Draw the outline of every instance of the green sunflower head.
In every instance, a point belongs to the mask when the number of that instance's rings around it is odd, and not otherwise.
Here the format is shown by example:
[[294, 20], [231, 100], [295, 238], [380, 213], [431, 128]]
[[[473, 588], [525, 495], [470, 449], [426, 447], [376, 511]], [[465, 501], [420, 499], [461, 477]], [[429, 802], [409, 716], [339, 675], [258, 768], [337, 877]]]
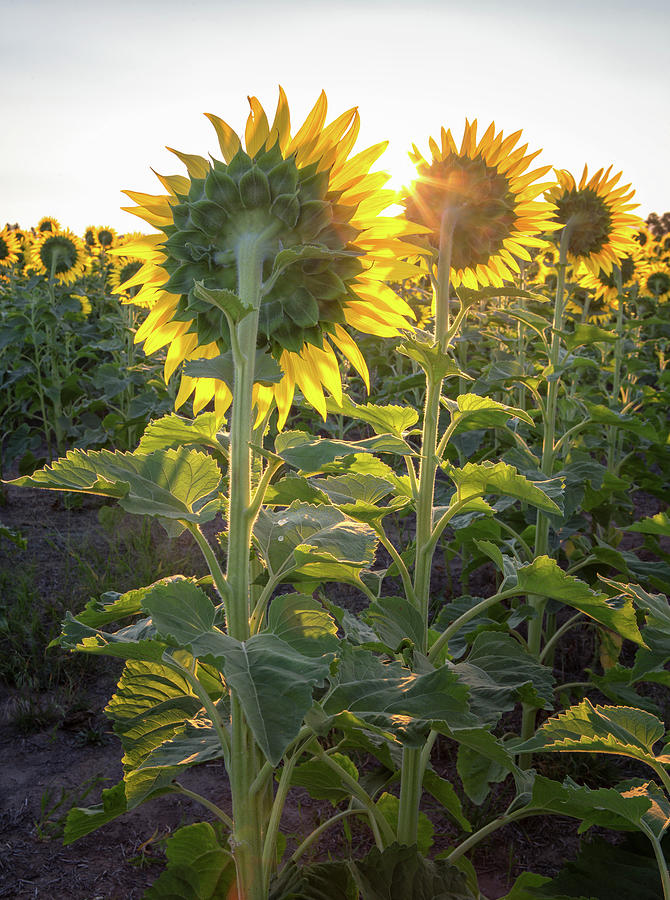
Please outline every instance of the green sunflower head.
[[347, 222], [356, 207], [338, 206], [338, 194], [329, 190], [329, 170], [319, 171], [316, 163], [299, 168], [293, 155], [284, 159], [277, 143], [269, 149], [262, 148], [253, 158], [240, 148], [228, 164], [215, 160], [205, 178], [191, 178], [189, 194], [177, 195], [178, 202], [172, 205], [173, 225], [162, 228], [167, 237], [162, 249], [168, 258], [161, 264], [170, 276], [163, 290], [181, 297], [176, 319], [191, 320], [201, 343], [216, 342], [230, 344], [224, 313], [196, 296], [196, 282], [211, 291], [236, 291], [238, 287], [238, 249], [249, 235], [257, 235], [264, 255], [263, 294], [259, 322], [259, 336], [278, 357], [283, 348], [298, 353], [306, 342], [322, 347], [322, 333], [345, 321], [342, 305], [351, 295], [346, 283], [363, 271], [360, 252], [350, 246], [360, 232]]

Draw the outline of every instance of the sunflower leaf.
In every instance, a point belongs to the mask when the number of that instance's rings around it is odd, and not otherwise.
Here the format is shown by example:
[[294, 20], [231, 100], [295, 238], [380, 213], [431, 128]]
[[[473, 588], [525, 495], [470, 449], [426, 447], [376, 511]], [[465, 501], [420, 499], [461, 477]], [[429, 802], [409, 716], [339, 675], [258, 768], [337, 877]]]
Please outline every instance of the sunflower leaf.
[[57, 461], [32, 475], [16, 479], [12, 483], [21, 486], [90, 493], [116, 498], [127, 512], [197, 523], [207, 522], [214, 518], [220, 507], [221, 472], [215, 460], [209, 455], [184, 447], [176, 449], [158, 450], [148, 453], [132, 453], [73, 450]]
[[156, 420], [152, 420], [147, 426], [140, 440], [137, 452], [148, 453], [158, 450], [164, 450], [186, 446], [201, 446], [206, 447], [220, 454], [225, 448], [227, 442], [222, 437], [219, 432], [220, 421], [214, 413], [202, 413], [191, 420], [173, 413]]
[[378, 656], [364, 649], [345, 647], [342, 652], [337, 673], [331, 677], [331, 689], [323, 703], [322, 710], [332, 723], [347, 730], [351, 726], [396, 735], [401, 741], [415, 747], [422, 746], [425, 735], [436, 721], [458, 722], [465, 727], [476, 722], [467, 709], [468, 688], [460, 682], [456, 673], [445, 665], [426, 674], [413, 673], [396, 662], [384, 664]]
[[385, 434], [355, 442], [327, 439], [313, 436], [301, 431], [288, 431], [278, 434], [275, 443], [275, 453], [291, 466], [304, 474], [316, 474], [324, 470], [325, 466], [337, 460], [361, 453], [391, 453], [402, 456], [414, 456], [414, 452], [404, 440], [391, 434]]
[[457, 491], [453, 502], [463, 500], [479, 494], [497, 494], [516, 498], [547, 512], [560, 515], [560, 507], [537, 485], [518, 473], [516, 468], [502, 461], [495, 463], [486, 461], [480, 464], [468, 463], [461, 469], [447, 463], [444, 467], [446, 472], [456, 485]]
[[586, 584], [578, 579], [565, 573], [554, 559], [547, 556], [537, 557], [530, 565], [519, 567], [516, 573], [519, 587], [529, 594], [533, 594], [557, 600], [582, 612], [586, 615], [615, 632], [641, 646], [645, 643], [637, 625], [636, 617], [631, 598], [624, 593], [616, 597], [608, 597], [606, 594], [594, 591]]
[[168, 838], [165, 849], [168, 862], [166, 868], [143, 896], [143, 900], [212, 900], [218, 897], [228, 896], [231, 887], [235, 881], [235, 867], [231, 855], [220, 844], [213, 827], [208, 823], [200, 822], [181, 827]]
[[368, 423], [378, 435], [391, 434], [401, 438], [418, 420], [418, 412], [412, 407], [407, 407], [396, 405], [357, 404], [343, 393], [342, 403], [338, 404], [332, 397], [327, 399], [327, 410], [332, 413], [349, 416]]
[[376, 536], [369, 527], [353, 520], [334, 507], [323, 505], [319, 506], [295, 502], [286, 509], [275, 511], [261, 510], [254, 526], [254, 536], [270, 572], [288, 571], [317, 562], [321, 559], [348, 564], [358, 569], [372, 565], [376, 546]]
[[587, 698], [580, 703], [551, 718], [544, 723], [533, 738], [515, 747], [515, 752], [539, 751], [548, 752], [585, 752], [606, 753], [631, 757], [651, 766], [670, 762], [670, 756], [657, 757], [653, 751], [653, 745], [665, 735], [664, 723], [651, 713], [635, 708], [615, 706], [593, 706]]
[[457, 408], [452, 411], [452, 423], [457, 425], [457, 430], [464, 423], [468, 429], [476, 429], [486, 427], [501, 427], [506, 425], [510, 418], [516, 418], [525, 422], [530, 425], [534, 425], [533, 420], [528, 413], [519, 408], [511, 407], [487, 397], [483, 397], [472, 393], [457, 396]]

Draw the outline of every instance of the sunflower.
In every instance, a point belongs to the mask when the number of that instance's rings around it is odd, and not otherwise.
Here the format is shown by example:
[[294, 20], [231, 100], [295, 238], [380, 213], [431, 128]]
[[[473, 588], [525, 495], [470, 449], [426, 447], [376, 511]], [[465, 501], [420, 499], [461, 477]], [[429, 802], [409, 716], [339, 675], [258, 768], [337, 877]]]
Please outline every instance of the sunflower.
[[653, 233], [647, 225], [644, 223], [636, 229], [633, 235], [634, 239], [647, 256], [652, 250], [655, 240]]
[[6, 226], [0, 233], [0, 269], [8, 269], [18, 262], [21, 249], [21, 243], [15, 232]]
[[31, 266], [37, 272], [53, 278], [61, 284], [70, 284], [77, 280], [84, 272], [86, 258], [84, 246], [82, 240], [67, 229], [53, 233], [44, 232], [30, 248]]
[[597, 277], [601, 269], [609, 274], [620, 259], [635, 250], [635, 231], [643, 228], [643, 221], [629, 212], [638, 206], [629, 202], [634, 195], [629, 185], [616, 188], [622, 173], [610, 177], [612, 166], [605, 171], [601, 169], [589, 179], [586, 165], [578, 186], [573, 176], [566, 170], [555, 169], [558, 182], [544, 195], [556, 204], [558, 222], [565, 225], [572, 220], [572, 229], [568, 239], [567, 259], [575, 265], [581, 263]]
[[45, 232], [51, 233], [55, 233], [61, 230], [60, 223], [54, 217], [46, 216], [40, 219], [36, 227], [38, 235]]
[[91, 251], [95, 249], [98, 245], [97, 236], [97, 229], [93, 226], [87, 226], [84, 231], [83, 236], [83, 240], [85, 245], [87, 249]]
[[117, 245], [117, 233], [113, 228], [105, 226], [95, 229], [95, 235], [97, 243], [103, 250], [108, 250]]
[[511, 281], [519, 270], [518, 260], [532, 261], [527, 247], [544, 248], [548, 243], [538, 235], [551, 228], [552, 204], [534, 199], [550, 186], [536, 181], [550, 169], [548, 165], [527, 173], [529, 165], [541, 151], [526, 155], [527, 144], [515, 149], [521, 134], [520, 130], [504, 139], [492, 123], [478, 142], [476, 121], [466, 122], [464, 134], [459, 151], [450, 132], [442, 128], [440, 145], [430, 137], [431, 160], [427, 161], [414, 145], [409, 157], [417, 167], [417, 178], [404, 199], [407, 220], [426, 226], [430, 233], [418, 241], [433, 257], [439, 249], [442, 224], [445, 214], [454, 226], [450, 277], [452, 283], [476, 289], [480, 285], [502, 286], [505, 280]]
[[641, 295], [654, 298], [657, 302], [664, 303], [670, 299], [670, 266], [667, 261], [659, 260], [649, 262], [646, 266], [642, 267], [638, 277], [638, 281]]
[[121, 287], [125, 282], [133, 278], [141, 269], [143, 264], [141, 260], [127, 257], [118, 257], [114, 262], [110, 268], [107, 277], [109, 285], [113, 293], [126, 293], [129, 298], [133, 298], [140, 290], [139, 286], [132, 287], [125, 289]]
[[[581, 275], [578, 280], [580, 285], [585, 289], [592, 290], [596, 301], [601, 301], [604, 306], [611, 310], [616, 310], [618, 306], [619, 295], [618, 280], [614, 269], [608, 272], [602, 268], [595, 276], [592, 271], [587, 269]], [[635, 245], [631, 251], [619, 259], [617, 265], [620, 271], [621, 281], [621, 287], [625, 289], [636, 283], [638, 273], [643, 262], [643, 252], [641, 248]]]
[[[326, 126], [327, 99], [323, 91], [304, 123], [292, 138], [288, 104], [282, 88], [272, 125], [257, 98], [249, 98], [251, 110], [245, 129], [245, 150], [238, 135], [217, 116], [207, 114], [216, 131], [224, 161], [206, 159], [173, 151], [186, 166], [189, 176], [158, 176], [169, 194], [156, 196], [125, 191], [138, 206], [127, 208], [163, 233], [145, 236], [110, 252], [114, 255], [129, 255], [145, 261], [140, 271], [116, 291], [142, 286], [131, 302], [152, 307], [136, 336], [148, 354], [167, 345], [166, 380], [183, 361], [214, 358], [230, 350], [230, 334], [224, 313], [197, 295], [196, 281], [210, 291], [238, 291], [237, 248], [253, 235], [264, 257], [258, 332], [258, 348], [274, 357], [281, 370], [280, 382], [254, 385], [254, 399], [260, 416], [276, 401], [280, 428], [284, 425], [297, 385], [308, 402], [326, 417], [325, 389], [338, 400], [342, 392], [336, 347], [368, 382], [367, 366], [346, 325], [377, 336], [395, 336], [414, 317], [411, 308], [384, 283], [416, 275], [416, 267], [397, 260], [414, 250], [402, 237], [422, 230], [396, 218], [377, 215], [395, 200], [394, 192], [381, 189], [389, 176], [368, 171], [387, 145], [381, 143], [347, 160], [359, 132], [358, 110], [350, 109]], [[222, 381], [183, 374], [176, 402], [177, 409], [192, 395], [195, 414], [213, 399], [217, 413], [222, 416], [231, 401], [230, 391]]]
[[84, 295], [76, 294], [72, 294], [71, 297], [79, 301], [81, 309], [81, 314], [86, 317], [90, 315], [92, 311], [92, 305], [88, 297]]

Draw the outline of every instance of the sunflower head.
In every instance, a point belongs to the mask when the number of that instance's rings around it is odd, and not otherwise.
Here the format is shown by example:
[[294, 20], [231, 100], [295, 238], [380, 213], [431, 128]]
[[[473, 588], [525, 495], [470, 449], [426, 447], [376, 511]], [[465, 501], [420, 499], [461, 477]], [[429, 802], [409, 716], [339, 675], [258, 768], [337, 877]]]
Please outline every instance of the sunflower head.
[[[163, 234], [142, 238], [112, 252], [146, 260], [141, 270], [118, 290], [138, 285], [141, 289], [131, 302], [153, 305], [136, 338], [146, 341], [146, 353], [169, 344], [166, 377], [185, 359], [209, 358], [229, 351], [231, 338], [225, 313], [204, 298], [198, 284], [208, 291], [241, 291], [242, 258], [251, 242], [262, 265], [258, 327], [258, 348], [272, 355], [282, 368], [281, 382], [256, 386], [256, 400], [260, 410], [275, 398], [280, 411], [280, 424], [287, 416], [296, 383], [310, 402], [325, 415], [324, 387], [338, 398], [342, 392], [335, 346], [366, 376], [365, 362], [345, 326], [351, 325], [367, 333], [390, 336], [407, 327], [412, 310], [383, 283], [417, 273], [415, 268], [397, 260], [409, 247], [399, 237], [417, 230], [394, 218], [376, 215], [394, 200], [393, 192], [380, 189], [389, 176], [368, 170], [386, 146], [381, 144], [347, 160], [360, 128], [357, 110], [349, 110], [325, 127], [327, 103], [323, 92], [299, 131], [291, 137], [288, 103], [282, 90], [272, 126], [257, 98], [250, 98], [251, 111], [245, 131], [245, 146], [231, 127], [214, 115], [207, 114], [216, 130], [223, 159], [210, 161], [174, 151], [187, 167], [188, 176], [158, 176], [169, 192], [166, 197], [126, 192], [139, 206], [130, 208]], [[227, 387], [210, 379], [197, 379], [183, 375], [178, 404], [195, 391], [194, 410], [198, 411], [213, 397], [221, 411], [231, 399]]]
[[650, 297], [661, 303], [667, 302], [670, 297], [670, 266], [667, 261], [659, 260], [649, 262], [646, 266], [642, 267], [638, 277], [639, 288], [642, 296]]
[[71, 294], [71, 297], [79, 302], [81, 308], [80, 311], [82, 315], [86, 317], [90, 315], [92, 311], [92, 305], [90, 300], [87, 296], [79, 294]]
[[439, 250], [442, 231], [445, 227], [453, 230], [451, 257], [451, 279], [453, 284], [476, 288], [480, 285], [501, 285], [519, 271], [518, 259], [530, 262], [528, 247], [543, 247], [547, 244], [538, 235], [551, 227], [552, 204], [533, 201], [549, 185], [536, 183], [551, 167], [546, 166], [527, 173], [528, 167], [540, 151], [525, 156], [527, 145], [514, 149], [521, 135], [520, 130], [506, 138], [491, 124], [478, 142], [477, 137], [477, 122], [466, 121], [463, 139], [458, 150], [450, 131], [442, 129], [440, 146], [433, 138], [429, 140], [431, 158], [427, 161], [415, 147], [409, 156], [417, 167], [417, 179], [404, 199], [407, 220], [427, 227], [429, 234], [420, 241], [435, 253]]
[[113, 228], [105, 226], [95, 229], [95, 236], [97, 244], [104, 250], [110, 249], [116, 245], [117, 241], [117, 233]]
[[85, 250], [81, 239], [68, 230], [63, 230], [55, 233], [43, 232], [31, 249], [31, 265], [34, 270], [51, 278], [61, 284], [71, 284], [84, 273], [85, 263]]
[[49, 233], [55, 233], [61, 230], [60, 223], [54, 217], [46, 216], [40, 219], [36, 227], [36, 230], [39, 235], [46, 232]]
[[110, 268], [107, 276], [109, 285], [114, 293], [123, 293], [130, 298], [134, 298], [140, 289], [137, 285], [125, 288], [124, 283], [134, 278], [141, 269], [143, 264], [141, 260], [124, 257], [118, 257]]
[[83, 236], [83, 240], [86, 247], [90, 252], [98, 246], [97, 237], [97, 229], [93, 226], [87, 226], [84, 231]]
[[619, 278], [623, 289], [631, 287], [638, 280], [638, 273], [643, 263], [643, 250], [635, 244], [630, 251], [619, 259], [615, 267], [610, 270], [600, 269], [597, 275], [587, 269], [582, 271], [578, 281], [583, 288], [593, 291], [595, 300], [600, 301], [611, 310], [617, 310], [619, 299]]
[[8, 269], [18, 262], [21, 249], [20, 241], [15, 232], [6, 226], [0, 233], [0, 270]]
[[622, 173], [611, 177], [611, 167], [605, 171], [601, 169], [589, 179], [586, 165], [578, 186], [569, 171], [556, 169], [557, 183], [545, 195], [556, 204], [556, 220], [563, 226], [570, 224], [567, 246], [567, 256], [569, 261], [576, 265], [581, 263], [597, 277], [600, 270], [610, 273], [614, 264], [621, 258], [635, 249], [634, 230], [642, 227], [643, 221], [629, 212], [638, 206], [629, 202], [634, 195], [629, 185], [616, 188]]

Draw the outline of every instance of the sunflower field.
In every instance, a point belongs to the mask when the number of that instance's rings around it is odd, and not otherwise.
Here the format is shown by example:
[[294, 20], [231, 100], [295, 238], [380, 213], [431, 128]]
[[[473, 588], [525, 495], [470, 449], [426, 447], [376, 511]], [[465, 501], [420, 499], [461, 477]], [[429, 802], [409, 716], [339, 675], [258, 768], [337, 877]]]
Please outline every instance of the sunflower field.
[[[89, 228], [82, 239], [47, 217], [28, 233], [10, 225], [0, 232], [0, 362], [3, 463], [13, 486], [98, 495], [163, 526], [165, 543], [185, 535], [203, 556], [204, 578], [175, 573], [125, 592], [109, 591], [68, 614], [56, 643], [67, 650], [124, 661], [118, 685], [105, 710], [123, 750], [123, 777], [92, 806], [71, 808], [63, 830], [70, 845], [156, 797], [181, 795], [201, 804], [201, 820], [182, 826], [167, 839], [165, 867], [144, 897], [336, 900], [494, 900], [477, 878], [479, 850], [522, 820], [551, 817], [580, 838], [577, 859], [558, 871], [527, 868], [503, 892], [507, 900], [670, 898], [670, 732], [670, 586], [669, 447], [670, 231], [666, 217], [638, 218], [633, 189], [612, 166], [580, 173], [540, 164], [520, 136], [468, 121], [460, 138], [447, 129], [410, 152], [417, 177], [400, 195], [384, 188], [389, 176], [374, 168], [386, 145], [353, 153], [360, 122], [355, 108], [328, 122], [325, 93], [295, 132], [283, 90], [272, 119], [254, 97], [243, 136], [210, 113], [219, 147], [210, 159], [175, 151], [183, 171], [159, 177], [162, 194], [125, 191], [148, 232], [118, 237], [112, 228]], [[296, 835], [285, 814], [300, 790], [324, 805], [319, 824]], [[190, 783], [191, 768], [216, 763], [218, 780], [207, 796]]]

